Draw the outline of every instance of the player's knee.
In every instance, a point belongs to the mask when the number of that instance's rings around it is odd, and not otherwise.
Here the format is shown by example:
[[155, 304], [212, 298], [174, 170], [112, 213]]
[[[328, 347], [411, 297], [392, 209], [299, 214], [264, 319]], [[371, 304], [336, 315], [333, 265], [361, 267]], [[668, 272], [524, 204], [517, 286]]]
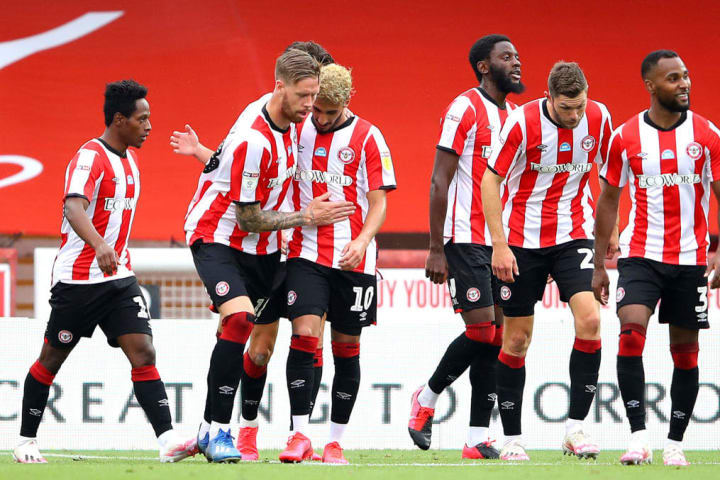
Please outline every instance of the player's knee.
[[644, 348], [646, 336], [646, 328], [640, 324], [632, 323], [622, 324], [619, 340], [619, 345], [618, 356], [642, 356]]
[[318, 333], [313, 329], [311, 325], [307, 324], [295, 324], [294, 322], [292, 330], [293, 335], [296, 335], [304, 337], [318, 337]]
[[578, 319], [578, 330], [579, 337], [590, 338], [595, 338], [599, 335], [601, 326], [601, 321], [599, 312], [595, 311]]
[[152, 344], [149, 344], [135, 350], [131, 355], [129, 359], [133, 368], [155, 365], [156, 359], [156, 352]]
[[252, 331], [254, 323], [255, 316], [248, 312], [238, 312], [227, 315], [222, 319], [222, 332], [219, 338], [223, 340], [241, 344], [247, 343], [247, 341]]
[[53, 350], [47, 352], [44, 348], [37, 361], [45, 368], [54, 375], [57, 374], [61, 367], [67, 357], [66, 353]]
[[273, 346], [265, 344], [266, 345], [251, 345], [248, 351], [248, 355], [254, 364], [260, 366], [264, 366], [268, 364], [272, 356], [273, 352]]
[[503, 345], [503, 350], [513, 355], [524, 357], [530, 344], [530, 335], [526, 332], [522, 330], [516, 330], [518, 331], [508, 332], [506, 330]]

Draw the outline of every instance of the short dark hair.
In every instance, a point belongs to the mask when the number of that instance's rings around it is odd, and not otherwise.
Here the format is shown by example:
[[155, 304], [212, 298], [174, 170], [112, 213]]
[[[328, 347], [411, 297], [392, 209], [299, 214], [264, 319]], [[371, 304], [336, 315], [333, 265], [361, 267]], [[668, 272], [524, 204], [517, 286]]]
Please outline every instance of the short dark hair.
[[130, 117], [136, 109], [136, 101], [146, 97], [148, 89], [144, 86], [131, 79], [110, 83], [106, 85], [104, 107], [105, 125], [110, 126], [113, 120], [115, 113], [119, 113], [126, 117]]
[[318, 43], [311, 41], [295, 41], [286, 48], [284, 53], [287, 53], [289, 50], [294, 49], [303, 51], [307, 53], [311, 56], [322, 66], [335, 63], [334, 59], [328, 51]]
[[569, 98], [575, 98], [588, 88], [587, 82], [583, 72], [577, 63], [573, 62], [558, 61], [552, 68], [548, 78], [548, 89], [551, 96], [555, 97], [559, 95], [563, 95]]
[[484, 60], [488, 59], [492, 50], [497, 43], [505, 41], [511, 42], [507, 36], [499, 34], [490, 34], [479, 38], [472, 46], [469, 53], [469, 61], [478, 81], [482, 82], [482, 75], [477, 68], [477, 63]]
[[657, 65], [660, 59], [665, 58], [675, 58], [680, 56], [674, 51], [670, 50], [657, 50], [650, 53], [646, 56], [642, 62], [641, 67], [641, 74], [643, 79], [645, 79], [650, 70]]

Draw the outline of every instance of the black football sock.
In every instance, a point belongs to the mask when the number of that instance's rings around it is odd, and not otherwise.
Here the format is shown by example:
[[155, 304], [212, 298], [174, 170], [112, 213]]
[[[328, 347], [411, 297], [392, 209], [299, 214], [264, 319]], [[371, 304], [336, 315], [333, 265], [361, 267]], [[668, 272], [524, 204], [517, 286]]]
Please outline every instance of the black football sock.
[[685, 344], [675, 344], [670, 346], [674, 364], [674, 368], [671, 386], [671, 415], [668, 439], [681, 442], [693, 412], [699, 389], [699, 370], [697, 365], [698, 353], [698, 342]]
[[500, 350], [500, 346], [487, 345], [484, 351], [480, 351], [471, 364], [469, 374], [472, 391], [471, 396], [470, 419], [469, 425], [475, 427], [489, 427], [491, 416], [497, 397], [497, 390], [496, 386], [498, 357]]
[[521, 421], [523, 394], [526, 374], [524, 357], [514, 356], [501, 351], [498, 358], [497, 371], [497, 399], [505, 436], [515, 436], [521, 434]]
[[48, 400], [50, 386], [52, 385], [55, 376], [41, 364], [37, 360], [31, 367], [25, 379], [22, 406], [21, 424], [20, 435], [24, 437], [35, 438]]
[[164, 385], [155, 366], [151, 365], [132, 369], [131, 374], [135, 396], [152, 426], [155, 433], [158, 437], [163, 433], [172, 429], [172, 424], [169, 403]]
[[575, 420], [584, 420], [589, 411], [597, 389], [597, 384], [601, 358], [601, 340], [585, 340], [576, 338], [570, 358], [569, 367], [571, 383], [569, 413], [569, 418]]
[[317, 348], [318, 338], [308, 336], [292, 335], [290, 349], [288, 356], [286, 367], [286, 377], [290, 403], [291, 415], [297, 416], [310, 414], [310, 404], [312, 397], [312, 390], [314, 381], [313, 362], [314, 355]]
[[460, 376], [464, 373], [478, 353], [491, 343], [495, 333], [495, 326], [489, 323], [477, 324], [466, 325], [466, 331], [451, 342], [432, 376], [428, 382], [429, 388], [434, 392], [439, 394]]
[[246, 352], [243, 359], [243, 368], [241, 384], [241, 402], [242, 418], [246, 420], [256, 420], [259, 407], [267, 377], [267, 365], [260, 366], [255, 364]]
[[335, 370], [331, 392], [332, 397], [331, 418], [332, 422], [340, 424], [347, 424], [356, 400], [359, 387], [361, 374], [359, 356], [359, 343], [332, 342], [332, 346]]
[[642, 356], [625, 356], [617, 355], [617, 370], [618, 384], [628, 420], [631, 428], [631, 432], [642, 430], [646, 428], [645, 422], [646, 418], [645, 407], [645, 379], [643, 361]]

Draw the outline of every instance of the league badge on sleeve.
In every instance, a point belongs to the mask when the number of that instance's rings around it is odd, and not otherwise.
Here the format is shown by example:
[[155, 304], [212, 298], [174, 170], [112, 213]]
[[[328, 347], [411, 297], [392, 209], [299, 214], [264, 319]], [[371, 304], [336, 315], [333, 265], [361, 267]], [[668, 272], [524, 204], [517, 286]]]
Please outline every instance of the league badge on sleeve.
[[251, 191], [255, 190], [258, 184], [259, 180], [259, 172], [250, 172], [244, 171], [242, 175], [243, 175], [243, 187]]

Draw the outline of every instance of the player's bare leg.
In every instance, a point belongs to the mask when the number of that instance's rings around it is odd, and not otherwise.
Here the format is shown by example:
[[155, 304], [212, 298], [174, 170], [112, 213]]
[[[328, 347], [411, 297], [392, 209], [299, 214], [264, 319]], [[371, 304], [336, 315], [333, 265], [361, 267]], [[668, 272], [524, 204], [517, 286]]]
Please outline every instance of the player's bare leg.
[[155, 366], [156, 355], [151, 336], [143, 333], [132, 333], [117, 337], [116, 341], [128, 359], [131, 365], [131, 374], [135, 395], [155, 431], [160, 449], [160, 462], [176, 462], [196, 453], [196, 439], [184, 440], [179, 438], [173, 430], [169, 403], [164, 385]]
[[243, 358], [243, 372], [241, 384], [241, 419], [237, 442], [237, 449], [241, 453], [243, 461], [254, 461], [259, 459], [256, 440], [258, 431], [258, 411], [265, 384], [267, 367], [274, 351], [279, 325], [279, 320], [272, 323], [255, 325], [251, 334], [248, 348]]
[[521, 419], [523, 395], [525, 380], [525, 357], [532, 338], [534, 316], [509, 317], [505, 316], [502, 348], [498, 358], [497, 379], [497, 387], [498, 403], [505, 436], [504, 445], [500, 452], [500, 460], [525, 461], [529, 460], [522, 438], [521, 429]]
[[562, 446], [563, 453], [581, 458], [596, 458], [600, 451], [599, 446], [591, 440], [588, 434], [584, 431], [583, 422], [588, 413], [597, 389], [597, 383], [601, 357], [600, 322], [599, 306], [592, 292], [585, 291], [574, 294], [570, 299], [569, 304], [574, 317], [575, 331], [576, 335], [570, 359], [570, 399], [569, 416], [565, 426], [566, 430]]
[[317, 348], [322, 322], [321, 315], [303, 315], [292, 320], [292, 335], [286, 370], [287, 382], [290, 401], [293, 430], [286, 447], [279, 457], [282, 462], [300, 462], [311, 458], [313, 451], [310, 439], [302, 432], [306, 432], [309, 423], [310, 405], [314, 380], [313, 361]]
[[631, 435], [627, 451], [620, 458], [621, 463], [627, 465], [634, 465], [652, 462], [652, 451], [649, 447], [649, 440], [645, 423], [645, 381], [643, 361], [642, 356], [645, 343], [646, 331], [652, 311], [646, 305], [634, 304], [622, 306], [618, 312], [621, 326], [620, 331], [617, 361], [617, 370], [618, 384], [631, 430]]
[[25, 381], [22, 408], [22, 418], [19, 442], [13, 451], [14, 460], [20, 463], [48, 463], [39, 451], [37, 440], [37, 432], [44, 410], [46, 406], [50, 388], [56, 375], [74, 347], [74, 344], [66, 348], [57, 348], [47, 343], [43, 343], [38, 360], [32, 365]]

